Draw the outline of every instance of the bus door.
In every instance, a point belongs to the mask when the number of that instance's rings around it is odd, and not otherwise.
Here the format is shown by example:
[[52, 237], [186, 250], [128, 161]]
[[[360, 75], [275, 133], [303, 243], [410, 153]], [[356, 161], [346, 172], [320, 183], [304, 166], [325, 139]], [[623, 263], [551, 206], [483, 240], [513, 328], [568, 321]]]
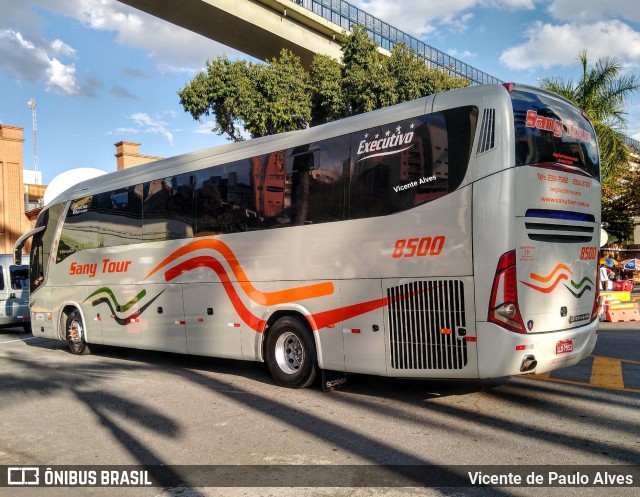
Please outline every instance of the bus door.
[[352, 371], [382, 375], [386, 375], [384, 321], [381, 284], [379, 279], [375, 280], [345, 280], [341, 282], [341, 291], [343, 306], [349, 307], [349, 303], [354, 301], [361, 302], [361, 312], [355, 311], [358, 315], [356, 317], [346, 318], [342, 321], [345, 367], [347, 372]]
[[170, 352], [187, 353], [186, 327], [183, 303], [183, 284], [168, 284], [166, 285], [152, 285], [149, 289], [149, 294], [142, 304], [139, 324], [141, 337], [141, 345], [143, 349], [158, 350]]
[[230, 301], [230, 298], [238, 298], [237, 295], [228, 296], [221, 282], [217, 282], [208, 283], [188, 284], [184, 285], [184, 305], [187, 341], [187, 350], [189, 354], [232, 358], [242, 358], [241, 331], [244, 324]]

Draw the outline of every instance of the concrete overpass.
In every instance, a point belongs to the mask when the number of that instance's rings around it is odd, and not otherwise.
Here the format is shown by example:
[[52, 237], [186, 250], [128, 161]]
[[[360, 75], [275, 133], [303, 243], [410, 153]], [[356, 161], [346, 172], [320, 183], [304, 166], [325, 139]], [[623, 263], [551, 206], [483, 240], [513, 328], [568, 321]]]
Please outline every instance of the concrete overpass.
[[461, 61], [409, 35], [343, 0], [339, 2], [326, 0], [120, 0], [119, 1], [214, 40], [261, 60], [277, 57], [282, 49], [286, 48], [300, 56], [303, 65], [308, 66], [316, 53], [325, 54], [340, 60], [342, 55], [339, 43], [345, 31], [350, 31], [352, 24], [361, 24], [365, 26], [374, 42], [380, 45], [380, 53], [387, 56], [395, 43], [404, 42], [430, 66], [445, 68], [452, 74], [467, 78], [473, 83], [500, 83], [500, 80]]
[[265, 60], [279, 56], [281, 49], [286, 48], [300, 57], [303, 65], [308, 66], [316, 53], [326, 54], [340, 60], [342, 54], [338, 41], [342, 38], [343, 28], [314, 13], [295, 2], [288, 0], [119, 0], [121, 2], [221, 43], [258, 59]]

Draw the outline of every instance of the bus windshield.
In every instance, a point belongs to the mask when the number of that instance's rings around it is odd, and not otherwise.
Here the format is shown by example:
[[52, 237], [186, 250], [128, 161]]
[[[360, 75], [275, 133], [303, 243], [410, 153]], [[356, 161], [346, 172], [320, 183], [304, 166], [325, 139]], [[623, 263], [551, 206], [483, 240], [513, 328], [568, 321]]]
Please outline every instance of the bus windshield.
[[599, 181], [599, 168], [597, 142], [595, 132], [591, 124], [577, 108], [553, 95], [514, 90], [511, 94], [514, 112], [515, 128], [516, 163], [518, 166], [536, 164], [552, 164], [561, 168], [588, 175]]

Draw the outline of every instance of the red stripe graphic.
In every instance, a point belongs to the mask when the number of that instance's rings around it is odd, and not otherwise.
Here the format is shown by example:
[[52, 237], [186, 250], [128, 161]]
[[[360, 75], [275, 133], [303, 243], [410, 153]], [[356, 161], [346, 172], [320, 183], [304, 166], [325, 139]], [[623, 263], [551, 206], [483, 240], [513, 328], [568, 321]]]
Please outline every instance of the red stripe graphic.
[[[183, 256], [198, 250], [213, 250], [221, 254], [229, 265], [238, 283], [248, 297], [258, 304], [267, 306], [320, 297], [333, 294], [334, 290], [333, 284], [329, 282], [320, 283], [273, 292], [260, 292], [250, 283], [250, 279], [246, 274], [233, 252], [226, 244], [216, 239], [204, 239], [189, 243], [174, 252], [154, 268], [144, 279], [147, 279], [161, 269]], [[182, 274], [171, 269], [172, 279]], [[196, 267], [203, 266], [194, 266], [189, 269], [185, 269], [185, 272]], [[170, 280], [165, 273], [166, 282]]]
[[198, 267], [207, 267], [213, 270], [218, 276], [234, 308], [239, 316], [250, 328], [259, 333], [263, 333], [266, 322], [252, 314], [242, 302], [221, 263], [215, 258], [208, 256], [201, 256], [189, 260], [182, 263], [167, 271], [165, 275], [165, 280], [170, 281], [181, 274]]
[[344, 320], [359, 316], [388, 305], [390, 302], [394, 303], [423, 293], [427, 290], [425, 289], [419, 291], [406, 293], [395, 297], [390, 300], [386, 298], [377, 299], [370, 301], [314, 314], [308, 317], [314, 330], [318, 330], [328, 326], [333, 325]]

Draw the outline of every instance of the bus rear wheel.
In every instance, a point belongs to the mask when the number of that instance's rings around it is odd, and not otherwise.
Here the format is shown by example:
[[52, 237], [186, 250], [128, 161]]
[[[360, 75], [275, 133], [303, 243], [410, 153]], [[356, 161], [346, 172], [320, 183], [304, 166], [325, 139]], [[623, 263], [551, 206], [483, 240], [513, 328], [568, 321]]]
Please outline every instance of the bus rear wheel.
[[309, 327], [299, 318], [291, 316], [286, 316], [277, 320], [268, 333], [266, 344], [266, 363], [273, 378], [278, 385], [289, 388], [304, 388], [312, 384], [317, 374], [316, 353], [315, 344]]
[[66, 322], [66, 340], [71, 352], [76, 355], [85, 355], [91, 352], [89, 344], [85, 340], [85, 331], [81, 315], [77, 310], [73, 310], [68, 314]]

